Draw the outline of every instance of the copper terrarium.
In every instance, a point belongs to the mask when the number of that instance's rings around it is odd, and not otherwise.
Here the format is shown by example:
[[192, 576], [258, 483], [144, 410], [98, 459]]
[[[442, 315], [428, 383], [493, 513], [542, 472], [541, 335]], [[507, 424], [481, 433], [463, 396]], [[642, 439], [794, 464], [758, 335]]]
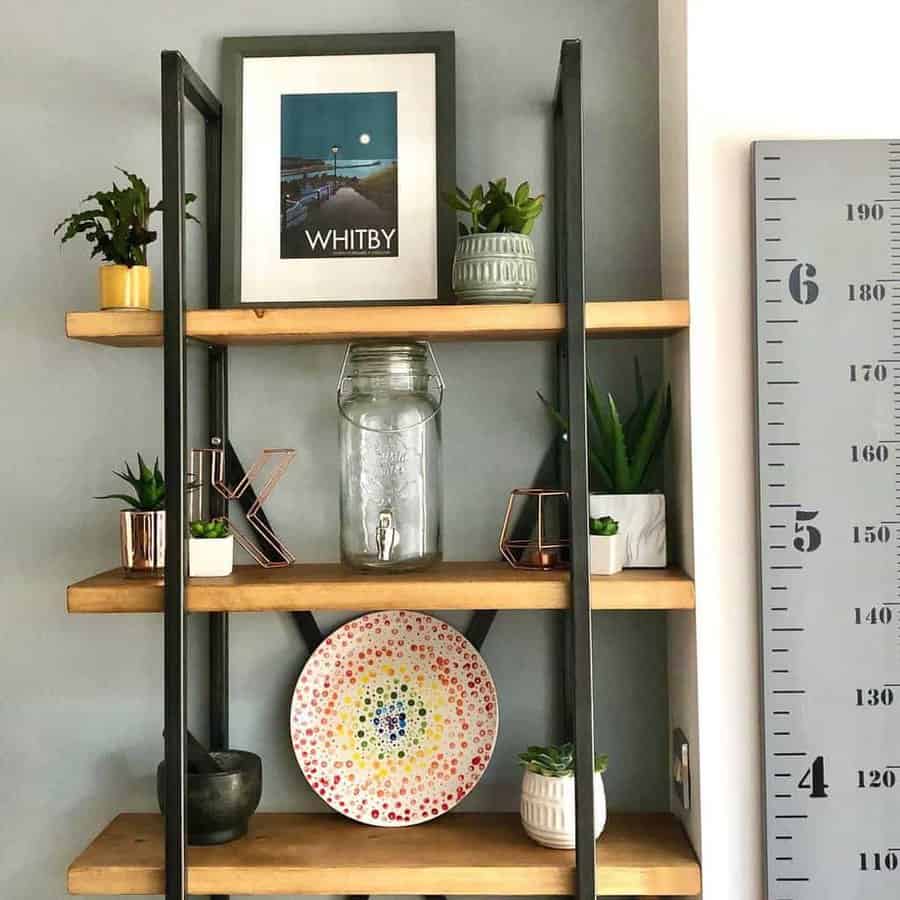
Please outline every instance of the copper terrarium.
[[500, 536], [500, 553], [512, 567], [520, 569], [549, 570], [568, 567], [569, 541], [564, 535], [565, 524], [567, 520], [569, 496], [567, 491], [529, 488], [513, 490], [510, 495]]

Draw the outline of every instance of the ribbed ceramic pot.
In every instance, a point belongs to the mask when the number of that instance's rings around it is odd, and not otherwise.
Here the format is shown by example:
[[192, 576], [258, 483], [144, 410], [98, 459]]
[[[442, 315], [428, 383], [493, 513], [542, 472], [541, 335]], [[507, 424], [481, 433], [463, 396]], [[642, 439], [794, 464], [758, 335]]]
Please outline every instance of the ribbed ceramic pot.
[[[574, 849], [576, 824], [575, 803], [575, 777], [547, 777], [525, 770], [523, 777], [520, 810], [523, 826], [527, 834], [537, 843], [555, 849]], [[605, 826], [607, 814], [604, 784], [601, 772], [594, 772], [594, 821], [595, 839], [601, 834]]]
[[485, 233], [458, 237], [452, 271], [452, 288], [456, 296], [464, 302], [528, 302], [534, 298], [537, 287], [537, 267], [534, 245], [529, 236], [516, 233]]
[[161, 575], [165, 566], [166, 531], [166, 517], [165, 510], [152, 511], [122, 510], [120, 516], [121, 549], [122, 565], [129, 574]]

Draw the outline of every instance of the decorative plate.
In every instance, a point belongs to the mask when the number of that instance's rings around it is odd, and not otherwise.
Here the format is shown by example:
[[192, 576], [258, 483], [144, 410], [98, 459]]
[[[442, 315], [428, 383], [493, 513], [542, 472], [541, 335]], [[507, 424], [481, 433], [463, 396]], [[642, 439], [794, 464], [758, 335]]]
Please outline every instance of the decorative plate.
[[392, 611], [367, 614], [335, 630], [311, 655], [297, 682], [291, 708], [291, 739], [300, 768], [313, 790], [336, 811], [367, 825], [402, 826], [426, 822], [450, 810], [471, 791], [485, 771], [495, 746], [498, 724], [498, 709], [495, 685], [481, 656], [461, 633], [434, 617], [412, 611]]

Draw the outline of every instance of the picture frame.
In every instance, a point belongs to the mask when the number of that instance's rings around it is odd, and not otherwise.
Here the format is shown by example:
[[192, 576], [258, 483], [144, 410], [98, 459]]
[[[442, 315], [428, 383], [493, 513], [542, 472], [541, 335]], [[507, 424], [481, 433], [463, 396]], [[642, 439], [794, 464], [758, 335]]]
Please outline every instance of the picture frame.
[[450, 278], [456, 239], [455, 212], [441, 200], [441, 193], [455, 191], [455, 36], [453, 31], [431, 32], [223, 38], [223, 217], [222, 305], [264, 307], [453, 303]]

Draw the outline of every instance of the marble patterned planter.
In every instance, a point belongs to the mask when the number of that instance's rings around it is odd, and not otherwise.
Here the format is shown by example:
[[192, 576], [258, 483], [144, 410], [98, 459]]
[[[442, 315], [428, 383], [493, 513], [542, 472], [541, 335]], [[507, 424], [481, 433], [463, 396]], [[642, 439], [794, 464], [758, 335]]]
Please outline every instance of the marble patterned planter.
[[534, 245], [529, 236], [515, 233], [486, 233], [458, 237], [452, 271], [452, 289], [461, 302], [528, 302], [534, 298], [537, 287], [537, 268]]
[[660, 493], [647, 494], [590, 494], [589, 505], [591, 519], [609, 515], [619, 522], [619, 536], [624, 542], [624, 567], [663, 567], [667, 566], [666, 545], [666, 511], [665, 496]]
[[[573, 849], [575, 845], [575, 778], [571, 776], [558, 778], [544, 776], [525, 770], [523, 777], [520, 810], [523, 826], [527, 834], [536, 842], [544, 846], [556, 849]], [[605, 792], [602, 773], [594, 772], [594, 822], [595, 838], [601, 834], [605, 826], [607, 814]]]

